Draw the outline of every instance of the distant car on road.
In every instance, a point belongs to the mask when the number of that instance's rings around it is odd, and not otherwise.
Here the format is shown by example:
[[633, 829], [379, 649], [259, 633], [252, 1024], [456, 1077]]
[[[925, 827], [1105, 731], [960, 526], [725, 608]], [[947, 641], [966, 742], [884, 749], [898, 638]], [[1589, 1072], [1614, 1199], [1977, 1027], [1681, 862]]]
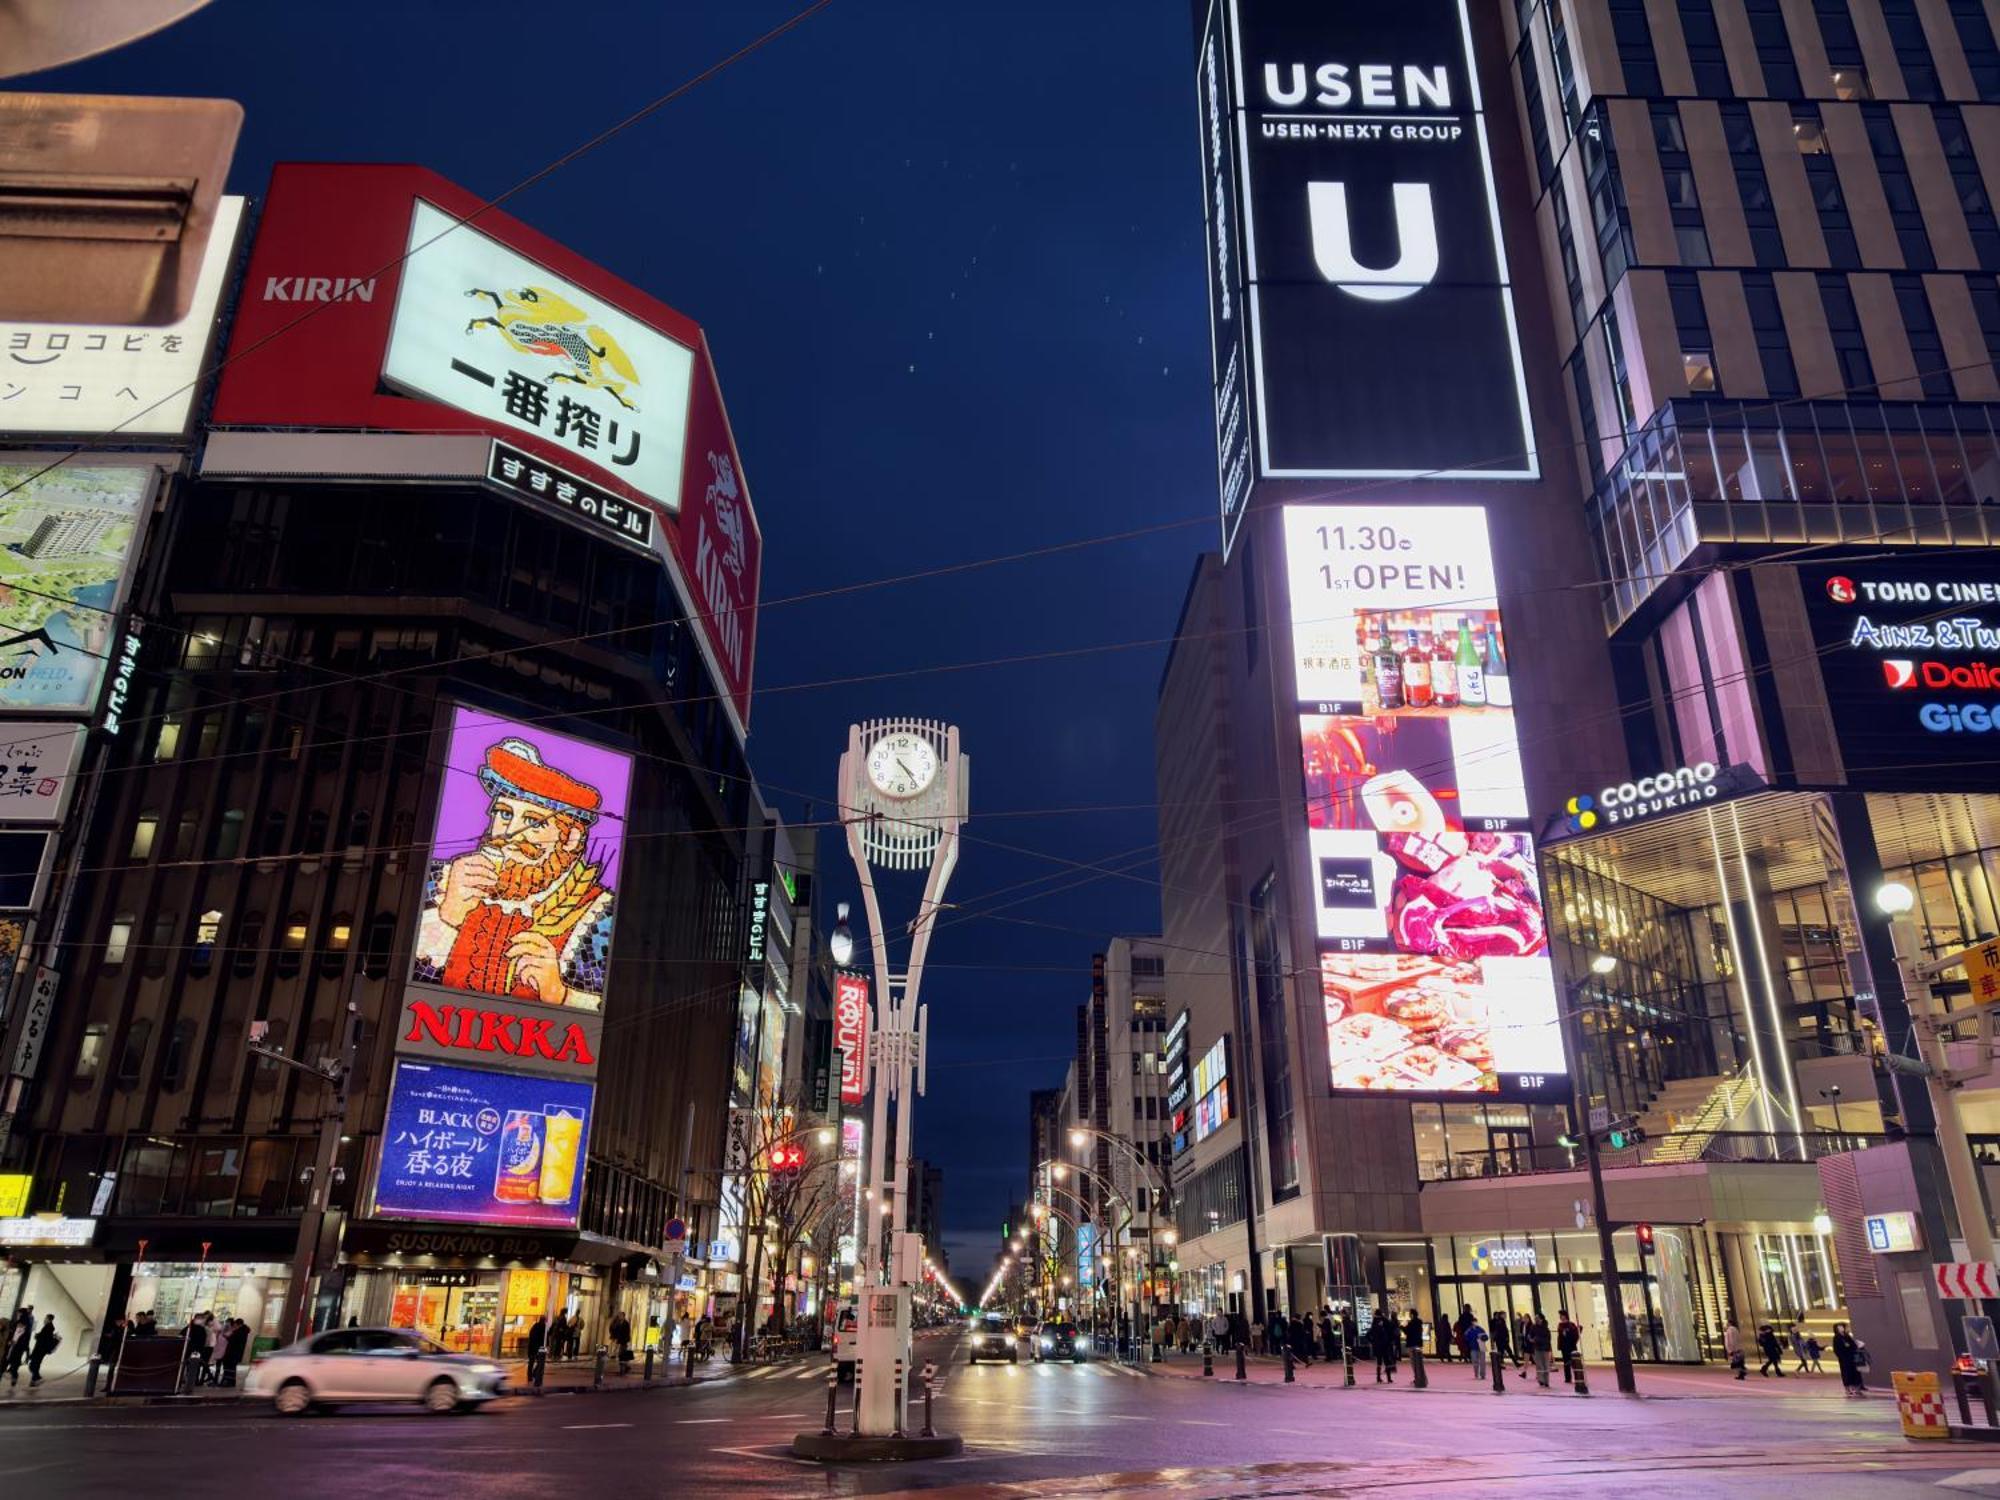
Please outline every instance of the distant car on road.
[[995, 1313], [973, 1319], [969, 1337], [969, 1363], [976, 1363], [983, 1359], [1004, 1359], [1011, 1363], [1018, 1363], [1018, 1346], [1012, 1329], [1005, 1319]]
[[1036, 1341], [1036, 1361], [1068, 1359], [1074, 1362], [1084, 1362], [1085, 1355], [1076, 1324], [1066, 1321], [1048, 1321], [1041, 1325]]
[[453, 1353], [435, 1341], [408, 1329], [342, 1328], [320, 1333], [268, 1354], [250, 1367], [242, 1387], [246, 1396], [268, 1397], [281, 1415], [298, 1416], [315, 1407], [344, 1402], [418, 1402], [435, 1413], [455, 1412], [506, 1394], [505, 1372], [499, 1364], [482, 1356]]

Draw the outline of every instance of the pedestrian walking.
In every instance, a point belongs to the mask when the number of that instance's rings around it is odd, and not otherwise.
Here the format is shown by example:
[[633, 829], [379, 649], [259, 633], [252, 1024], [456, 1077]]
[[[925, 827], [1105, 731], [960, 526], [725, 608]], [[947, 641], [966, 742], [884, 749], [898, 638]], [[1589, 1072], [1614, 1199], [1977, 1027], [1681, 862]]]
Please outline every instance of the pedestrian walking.
[[1840, 1373], [1845, 1395], [1851, 1398], [1865, 1396], [1866, 1390], [1863, 1372], [1865, 1368], [1865, 1350], [1853, 1337], [1845, 1323], [1835, 1325], [1832, 1343], [1834, 1356]]
[[1412, 1307], [1404, 1328], [1404, 1337], [1408, 1348], [1413, 1354], [1421, 1353], [1424, 1341], [1425, 1324], [1416, 1310]]
[[1723, 1336], [1723, 1343], [1728, 1366], [1734, 1373], [1738, 1381], [1747, 1379], [1747, 1361], [1740, 1332], [1736, 1322], [1732, 1317], [1726, 1324]]
[[33, 1337], [33, 1311], [31, 1307], [23, 1307], [17, 1313], [6, 1334], [4, 1345], [0, 1345], [0, 1375], [6, 1375], [11, 1385], [17, 1386], [21, 1367], [28, 1356]]
[[1503, 1366], [1515, 1362], [1513, 1336], [1508, 1315], [1503, 1311], [1494, 1315], [1490, 1333], [1491, 1356], [1497, 1366]]
[[1340, 1359], [1337, 1331], [1330, 1306], [1324, 1305], [1318, 1317], [1318, 1334], [1323, 1357], [1330, 1363]]
[[1296, 1361], [1309, 1367], [1314, 1361], [1315, 1342], [1313, 1325], [1310, 1316], [1302, 1314], [1292, 1319], [1290, 1325], [1291, 1347]]
[[1286, 1320], [1282, 1311], [1274, 1307], [1268, 1314], [1263, 1331], [1264, 1341], [1264, 1353], [1271, 1356], [1280, 1355], [1287, 1342]]
[[631, 1324], [625, 1313], [621, 1310], [613, 1318], [609, 1326], [610, 1339], [616, 1350], [620, 1375], [629, 1374], [632, 1361]]
[[1557, 1331], [1557, 1346], [1561, 1359], [1564, 1380], [1566, 1384], [1574, 1384], [1576, 1362], [1579, 1351], [1581, 1328], [1565, 1311], [1560, 1315]]
[[1536, 1371], [1537, 1383], [1541, 1388], [1550, 1388], [1550, 1359], [1552, 1343], [1551, 1329], [1544, 1314], [1538, 1310], [1533, 1316], [1528, 1331], [1529, 1346]]
[[1211, 1314], [1207, 1321], [1207, 1334], [1210, 1347], [1218, 1352], [1229, 1347], [1231, 1328], [1230, 1321], [1219, 1308]]
[[1230, 1347], [1247, 1351], [1252, 1346], [1252, 1332], [1247, 1313], [1238, 1308], [1228, 1313], [1228, 1327]]
[[1392, 1313], [1385, 1306], [1378, 1309], [1370, 1330], [1372, 1346], [1376, 1361], [1376, 1383], [1394, 1383], [1401, 1347], [1401, 1335]]
[[35, 1333], [27, 1361], [31, 1379], [31, 1387], [39, 1385], [42, 1381], [41, 1371], [44, 1361], [63, 1342], [55, 1327], [53, 1314], [47, 1314], [41, 1328]]
[[1441, 1306], [1436, 1315], [1434, 1325], [1435, 1357], [1442, 1361], [1449, 1362], [1454, 1356], [1457, 1339], [1452, 1325]]
[[199, 1315], [193, 1315], [189, 1320], [184, 1331], [183, 1359], [188, 1383], [192, 1388], [202, 1384], [208, 1356], [206, 1331]]
[[1769, 1377], [1774, 1371], [1779, 1378], [1784, 1378], [1786, 1373], [1783, 1368], [1782, 1353], [1774, 1326], [1767, 1323], [1760, 1330], [1758, 1337], [1758, 1346], [1763, 1357], [1763, 1361], [1759, 1371], [1761, 1377]]
[[250, 1335], [248, 1322], [240, 1318], [231, 1318], [225, 1333], [222, 1358], [221, 1385], [233, 1388], [237, 1383], [237, 1372], [247, 1352]]
[[1796, 1362], [1795, 1373], [1806, 1373], [1808, 1369], [1808, 1361], [1803, 1332], [1798, 1325], [1794, 1324], [1790, 1331], [1789, 1338], [1790, 1346]]
[[121, 1315], [110, 1320], [100, 1333], [98, 1344], [98, 1357], [101, 1364], [108, 1369], [116, 1366], [128, 1329], [127, 1319]]
[[1808, 1336], [1806, 1340], [1806, 1356], [1811, 1373], [1823, 1373], [1821, 1362], [1823, 1347], [1816, 1336]]
[[1488, 1335], [1468, 1306], [1462, 1315], [1463, 1328], [1461, 1339], [1471, 1365], [1474, 1382], [1484, 1382], [1487, 1371], [1487, 1348], [1490, 1341]]
[[1342, 1309], [1339, 1320], [1343, 1349], [1350, 1352], [1352, 1356], [1358, 1360], [1361, 1356], [1357, 1321], [1351, 1304]]
[[541, 1387], [545, 1377], [550, 1330], [546, 1315], [537, 1315], [526, 1336], [525, 1345], [527, 1383], [532, 1387]]

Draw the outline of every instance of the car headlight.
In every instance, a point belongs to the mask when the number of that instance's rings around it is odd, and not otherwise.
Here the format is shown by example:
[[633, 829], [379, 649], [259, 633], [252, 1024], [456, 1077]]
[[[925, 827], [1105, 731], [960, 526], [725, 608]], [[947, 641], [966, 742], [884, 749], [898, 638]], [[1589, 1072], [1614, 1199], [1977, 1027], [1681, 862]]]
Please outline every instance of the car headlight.
[[1053, 1339], [1044, 1336], [1040, 1341], [1040, 1345], [1044, 1350], [1053, 1348]]

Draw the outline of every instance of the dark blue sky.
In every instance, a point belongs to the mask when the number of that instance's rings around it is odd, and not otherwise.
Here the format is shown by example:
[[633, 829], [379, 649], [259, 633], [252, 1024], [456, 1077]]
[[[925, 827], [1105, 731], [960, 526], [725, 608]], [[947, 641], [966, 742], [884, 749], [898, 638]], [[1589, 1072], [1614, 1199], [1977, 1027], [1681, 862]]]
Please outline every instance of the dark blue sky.
[[[708, 330], [765, 536], [764, 599], [1214, 513], [1214, 467], [1190, 20], [1176, 1], [838, 0], [803, 27], [507, 204], [511, 212], [699, 320]], [[1165, 651], [1157, 646], [1000, 667], [937, 670], [856, 689], [797, 684], [1171, 635], [1193, 554], [1214, 542], [1212, 521], [1128, 542], [763, 612], [750, 755], [788, 817], [829, 798], [848, 722], [879, 713], [912, 712], [956, 721], [974, 761], [973, 818], [951, 897], [973, 912], [984, 894], [1153, 842], [1152, 704]], [[231, 188], [256, 196], [277, 159], [412, 160], [495, 195], [780, 20], [796, 5], [426, 0], [296, 5], [220, 0], [191, 20], [118, 53], [31, 81], [48, 88], [231, 96], [248, 112]], [[935, 1024], [931, 1092], [918, 1114], [917, 1150], [944, 1165], [952, 1257], [975, 1296], [1011, 1195], [1025, 1184], [1025, 1091], [1060, 1079], [1092, 955], [1110, 935], [1157, 926], [1157, 891], [1144, 881], [1099, 878], [992, 918], [966, 917], [940, 929], [925, 990]], [[854, 892], [844, 855], [833, 856], [825, 882], [830, 896]], [[1017, 818], [1021, 810], [1116, 807], [1127, 811]]]

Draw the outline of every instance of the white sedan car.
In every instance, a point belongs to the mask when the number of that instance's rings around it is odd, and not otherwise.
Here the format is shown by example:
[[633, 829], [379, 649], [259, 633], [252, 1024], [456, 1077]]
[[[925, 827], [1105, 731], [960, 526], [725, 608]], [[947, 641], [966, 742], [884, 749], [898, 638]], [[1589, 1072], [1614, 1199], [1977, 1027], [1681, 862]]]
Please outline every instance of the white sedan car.
[[406, 1329], [342, 1328], [323, 1332], [266, 1355], [251, 1366], [243, 1385], [244, 1395], [270, 1397], [278, 1413], [296, 1417], [315, 1407], [341, 1402], [421, 1402], [430, 1412], [447, 1413], [505, 1394], [505, 1372], [499, 1364], [481, 1356], [453, 1353], [425, 1336]]

